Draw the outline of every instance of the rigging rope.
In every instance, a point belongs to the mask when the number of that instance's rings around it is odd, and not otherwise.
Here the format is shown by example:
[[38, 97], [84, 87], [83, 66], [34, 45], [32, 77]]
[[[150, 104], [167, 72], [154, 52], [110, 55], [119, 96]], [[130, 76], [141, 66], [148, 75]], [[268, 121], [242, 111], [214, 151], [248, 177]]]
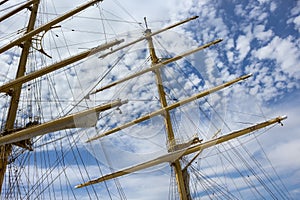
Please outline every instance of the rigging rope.
[[134, 22], [139, 25], [142, 30], [144, 30], [144, 27], [140, 24], [142, 23], [140, 23], [132, 16], [130, 12], [126, 10], [124, 6], [122, 6], [122, 4], [117, 0], [113, 0], [113, 2], [123, 10], [127, 15], [131, 17]]
[[[25, 3], [26, 2], [28, 1], [24, 1], [22, 2], [17, 3], [13, 5], [12, 5], [0, 10], [0, 12], [2, 12], [17, 6]], [[0, 6], [1, 5], [8, 1], [9, 0], [4, 0], [0, 2]]]

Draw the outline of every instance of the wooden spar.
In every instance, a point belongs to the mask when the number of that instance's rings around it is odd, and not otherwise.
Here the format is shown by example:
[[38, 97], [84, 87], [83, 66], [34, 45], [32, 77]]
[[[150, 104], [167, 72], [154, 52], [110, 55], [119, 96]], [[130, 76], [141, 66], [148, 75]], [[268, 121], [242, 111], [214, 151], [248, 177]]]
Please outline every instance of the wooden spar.
[[19, 45], [23, 42], [27, 40], [32, 38], [35, 35], [43, 31], [47, 31], [48, 30], [54, 25], [74, 15], [91, 6], [100, 1], [104, 1], [102, 0], [92, 0], [78, 7], [63, 15], [58, 17], [47, 23], [35, 29], [28, 32], [21, 37], [0, 48], [0, 53], [2, 53], [17, 45]]
[[10, 12], [6, 14], [1, 17], [0, 18], [0, 22], [1, 22], [17, 13], [26, 8], [27, 8], [32, 4], [38, 0], [32, 0], [30, 1], [29, 1], [18, 7]]
[[216, 145], [233, 139], [240, 136], [248, 134], [252, 132], [263, 128], [276, 123], [280, 123], [288, 117], [283, 116], [282, 117], [278, 117], [249, 127], [244, 129], [239, 130], [223, 136], [208, 141], [203, 143], [197, 144], [196, 145], [172, 152], [154, 159], [138, 165], [112, 173], [96, 179], [75, 186], [75, 188], [80, 188], [94, 184], [98, 183], [115, 178], [128, 174], [144, 169], [163, 163], [168, 162], [173, 162], [179, 159], [184, 156], [201, 151], [205, 149]]
[[137, 119], [115, 128], [108, 131], [99, 135], [89, 139], [87, 142], [91, 142], [91, 141], [99, 139], [102, 137], [106, 136], [123, 129], [141, 122], [149, 119], [152, 117], [159, 115], [164, 114], [167, 109], [168, 111], [183, 105], [200, 98], [220, 90], [231, 85], [235, 83], [246, 79], [253, 75], [249, 74], [248, 74], [225, 83], [199, 93], [191, 97], [187, 98], [163, 108], [153, 112], [145, 116], [141, 117]]
[[98, 114], [103, 111], [110, 109], [114, 107], [118, 107], [128, 102], [126, 101], [117, 100], [112, 102], [105, 104], [83, 111], [57, 119], [41, 124], [32, 126], [0, 137], [0, 145], [12, 144], [13, 143], [32, 138], [37, 136], [44, 135], [51, 132], [72, 128], [82, 128], [91, 127], [95, 126], [95, 125], [98, 120]]
[[71, 57], [64, 60], [38, 70], [33, 72], [29, 74], [15, 79], [1, 86], [0, 87], [0, 92], [4, 92], [9, 93], [12, 87], [19, 85], [32, 80], [59, 69], [75, 62], [83, 59], [87, 57], [95, 54], [99, 52], [107, 49], [115, 45], [117, 45], [124, 41], [125, 40], [117, 40], [110, 42], [91, 49], [83, 52], [77, 55]]
[[264, 122], [248, 127], [244, 129], [233, 132], [224, 136], [221, 136], [215, 139], [213, 139], [202, 144], [196, 145], [189, 148], [184, 152], [184, 155], [186, 155], [199, 151], [199, 150], [208, 148], [227, 141], [241, 136], [263, 128], [270, 125], [277, 123], [281, 123], [283, 120], [287, 119], [287, 116], [281, 116], [274, 118]]
[[132, 45], [148, 38], [168, 30], [185, 23], [198, 18], [198, 16], [194, 16], [192, 17], [187, 19], [174, 24], [170, 26], [164, 28], [155, 32], [151, 33], [151, 34], [144, 37], [142, 37], [136, 40], [126, 44], [110, 52], [100, 56], [99, 58], [103, 58], [109, 55], [122, 49]]
[[131, 79], [142, 75], [148, 72], [151, 72], [155, 70], [165, 66], [165, 65], [178, 60], [192, 54], [209, 47], [218, 43], [222, 41], [222, 39], [218, 39], [211, 42], [196, 48], [190, 51], [184, 53], [180, 55], [174, 57], [155, 64], [149, 68], [136, 73], [125, 78], [107, 85], [92, 92], [89, 94], [94, 94], [109, 88], [121, 83], [127, 81]]

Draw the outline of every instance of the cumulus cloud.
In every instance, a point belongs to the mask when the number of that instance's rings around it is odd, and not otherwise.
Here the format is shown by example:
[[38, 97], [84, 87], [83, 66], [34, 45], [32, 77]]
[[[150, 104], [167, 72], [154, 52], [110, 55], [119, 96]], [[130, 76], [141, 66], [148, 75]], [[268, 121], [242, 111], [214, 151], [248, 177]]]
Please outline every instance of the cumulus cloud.
[[296, 46], [294, 42], [294, 38], [290, 37], [286, 38], [281, 38], [277, 36], [275, 36], [269, 44], [253, 52], [254, 56], [255, 56], [259, 59], [274, 59], [278, 63], [278, 67], [280, 67], [282, 71], [286, 72], [290, 77], [294, 77], [298, 80], [300, 78], [299, 71], [296, 66], [300, 58], [299, 50], [297, 46]]

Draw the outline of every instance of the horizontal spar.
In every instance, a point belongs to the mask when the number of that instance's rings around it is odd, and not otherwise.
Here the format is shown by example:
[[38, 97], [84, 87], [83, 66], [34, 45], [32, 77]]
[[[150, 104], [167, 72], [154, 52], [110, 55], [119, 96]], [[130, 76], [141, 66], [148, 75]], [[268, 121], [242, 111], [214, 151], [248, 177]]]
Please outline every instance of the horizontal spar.
[[118, 84], [122, 83], [129, 80], [142, 75], [148, 72], [150, 72], [165, 66], [165, 65], [183, 58], [187, 56], [192, 54], [209, 47], [218, 43], [222, 41], [222, 39], [218, 39], [204, 45], [198, 47], [192, 50], [176, 56], [172, 58], [162, 61], [154, 65], [149, 68], [136, 73], [118, 81], [116, 81], [110, 84], [96, 90], [90, 93], [91, 94], [95, 94], [99, 92], [114, 86]]
[[125, 101], [117, 100], [109, 103], [105, 104], [83, 111], [57, 119], [41, 124], [35, 125], [25, 128], [21, 130], [6, 134], [0, 137], [0, 146], [3, 145], [19, 142], [28, 139], [38, 136], [61, 130], [73, 128], [81, 128], [94, 127], [98, 119], [98, 114], [103, 111], [116, 107], [120, 106], [128, 102], [127, 100]]
[[51, 65], [35, 71], [26, 75], [13, 80], [1, 86], [0, 87], [0, 92], [4, 92], [8, 93], [13, 91], [10, 91], [13, 87], [24, 83], [47, 74], [71, 64], [88, 57], [93, 55], [101, 51], [103, 51], [110, 48], [115, 45], [117, 45], [123, 42], [125, 40], [116, 40], [98, 46], [89, 50], [83, 52]]
[[215, 139], [210, 140], [206, 142], [198, 144], [182, 149], [169, 153], [154, 159], [134, 166], [115, 172], [96, 179], [91, 180], [87, 182], [75, 186], [75, 188], [81, 188], [115, 178], [141, 170], [164, 163], [168, 162], [172, 163], [184, 156], [201, 151], [205, 149], [219, 144], [252, 132], [256, 130], [261, 129], [268, 126], [276, 123], [280, 123], [288, 117], [285, 116], [281, 116], [255, 125], [244, 129], [239, 130], [223, 136], [221, 136]]
[[166, 111], [168, 111], [183, 105], [200, 98], [220, 90], [231, 85], [235, 83], [246, 79], [250, 77], [252, 75], [250, 74], [239, 77], [233, 80], [204, 91], [197, 94], [191, 97], [187, 98], [163, 108], [149, 114], [122, 125], [99, 135], [89, 139], [87, 142], [90, 142], [94, 140], [100, 139], [100, 138], [111, 134], [131, 126], [149, 119], [155, 116], [161, 115], [162, 114]]
[[190, 18], [189, 18], [174, 24], [164, 28], [152, 33], [149, 35], [145, 36], [133, 41], [126, 44], [118, 48], [117, 48], [112, 51], [100, 56], [99, 58], [103, 58], [113, 53], [130, 46], [134, 44], [144, 40], [148, 38], [163, 32], [168, 30], [185, 23], [198, 18], [198, 16], [194, 16]]

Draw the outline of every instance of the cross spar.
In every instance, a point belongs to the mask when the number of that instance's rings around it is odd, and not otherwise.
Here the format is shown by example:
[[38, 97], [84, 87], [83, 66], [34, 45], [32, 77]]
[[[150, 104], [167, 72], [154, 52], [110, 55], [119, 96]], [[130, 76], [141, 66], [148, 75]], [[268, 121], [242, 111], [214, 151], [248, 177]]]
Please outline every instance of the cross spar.
[[267, 121], [266, 121], [244, 129], [236, 131], [226, 135], [198, 144], [182, 149], [172, 152], [154, 159], [141, 164], [118, 171], [90, 181], [75, 186], [76, 188], [80, 188], [99, 183], [108, 180], [115, 178], [141, 170], [157, 165], [163, 163], [169, 162], [173, 162], [179, 159], [184, 156], [200, 151], [222, 143], [232, 139], [243, 135], [248, 134], [254, 131], [276, 123], [280, 123], [288, 117], [286, 116], [280, 116]]

